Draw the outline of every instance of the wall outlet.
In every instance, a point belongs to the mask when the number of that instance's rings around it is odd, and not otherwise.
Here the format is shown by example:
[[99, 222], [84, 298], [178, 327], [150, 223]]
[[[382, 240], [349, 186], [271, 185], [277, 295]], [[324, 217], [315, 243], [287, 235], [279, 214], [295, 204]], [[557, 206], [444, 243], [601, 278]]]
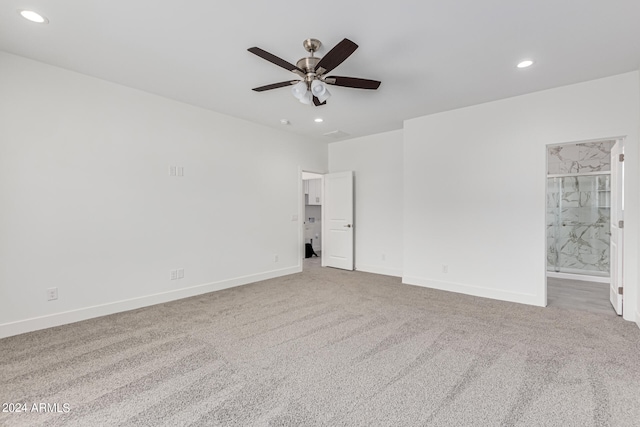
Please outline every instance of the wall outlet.
[[279, 257], [276, 253], [274, 256], [274, 262], [278, 263], [277, 262], [279, 261]]
[[173, 165], [169, 166], [169, 176], [176, 176], [176, 166], [171, 166]]
[[176, 270], [171, 270], [170, 273], [170, 280], [177, 280], [178, 276], [178, 271]]
[[448, 265], [443, 264], [442, 267], [442, 272], [444, 273], [448, 273]]
[[184, 176], [184, 167], [182, 166], [178, 166], [177, 169], [177, 176], [181, 176], [180, 177]]
[[51, 301], [59, 299], [58, 298], [58, 288], [56, 287], [52, 288], [50, 288], [46, 290], [47, 294], [47, 301]]
[[177, 279], [181, 279], [184, 278], [184, 268], [181, 268], [177, 269]]

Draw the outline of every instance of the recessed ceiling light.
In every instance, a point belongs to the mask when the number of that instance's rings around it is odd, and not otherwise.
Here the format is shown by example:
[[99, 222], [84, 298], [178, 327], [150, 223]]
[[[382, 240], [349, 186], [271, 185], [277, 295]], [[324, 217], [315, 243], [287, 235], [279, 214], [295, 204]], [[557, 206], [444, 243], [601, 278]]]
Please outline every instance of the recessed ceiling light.
[[323, 119], [322, 118], [317, 118], [313, 120], [317, 123], [319, 123], [323, 122]]
[[533, 63], [533, 61], [531, 60], [524, 60], [517, 64], [518, 69], [519, 68], [526, 68], [532, 65]]
[[19, 13], [26, 19], [33, 22], [38, 23], [42, 23], [46, 24], [49, 22], [47, 18], [33, 11], [27, 10], [18, 10]]

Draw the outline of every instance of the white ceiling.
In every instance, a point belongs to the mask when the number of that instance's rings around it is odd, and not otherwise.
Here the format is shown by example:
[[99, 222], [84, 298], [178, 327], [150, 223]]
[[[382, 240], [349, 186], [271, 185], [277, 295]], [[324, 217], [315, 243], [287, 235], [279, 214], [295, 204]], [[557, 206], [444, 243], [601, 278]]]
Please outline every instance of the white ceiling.
[[[283, 0], [258, 1], [186, 0], [178, 1], [136, 0], [55, 0], [3, 0], [0, 5], [0, 50], [12, 53], [261, 124], [329, 141], [321, 134], [339, 129], [353, 137], [402, 128], [403, 120], [429, 114], [640, 69], [640, 0], [401, 0], [382, 2], [355, 0], [330, 0], [308, 3]], [[331, 74], [381, 80], [383, 85], [376, 91], [331, 87], [332, 96], [324, 107], [303, 106], [284, 88], [258, 93], [250, 88], [291, 79], [294, 75], [246, 51], [256, 45], [292, 63], [307, 55], [301, 44], [304, 38], [319, 38], [324, 45], [317, 56], [321, 56], [346, 36], [361, 47]], [[16, 9], [32, 9], [46, 16], [51, 23], [42, 26], [22, 19]], [[515, 64], [526, 57], [537, 61], [532, 67], [520, 71]], [[279, 123], [284, 117], [292, 123], [286, 127]], [[312, 120], [318, 116], [325, 120], [319, 125]]]

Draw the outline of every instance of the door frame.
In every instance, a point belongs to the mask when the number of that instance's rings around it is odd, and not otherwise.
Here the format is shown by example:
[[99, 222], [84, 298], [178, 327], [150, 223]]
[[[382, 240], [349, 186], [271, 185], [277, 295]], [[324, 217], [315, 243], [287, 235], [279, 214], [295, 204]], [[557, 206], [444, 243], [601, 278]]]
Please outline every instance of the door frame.
[[[329, 172], [319, 172], [306, 169], [299, 166], [298, 169], [298, 186], [299, 208], [299, 212], [298, 216], [299, 220], [298, 234], [299, 252], [300, 271], [303, 271], [305, 255], [305, 208], [305, 198], [303, 182], [303, 173], [309, 173], [317, 175], [320, 175], [321, 183], [321, 190], [324, 198], [324, 175]], [[324, 248], [323, 226], [320, 230], [321, 250], [321, 255]], [[324, 199], [321, 205], [321, 218], [324, 218]]]
[[[557, 143], [544, 144], [545, 165], [544, 176], [545, 193], [544, 204], [544, 270], [544, 280], [543, 297], [544, 305], [548, 307], [548, 285], [547, 281], [548, 277], [547, 266], [547, 209], [548, 187], [548, 151], [549, 147], [557, 146], [581, 144], [586, 143], [613, 140], [620, 144], [623, 148], [625, 144], [626, 136], [613, 136], [609, 137], [604, 137], [585, 140], [569, 141]], [[622, 182], [620, 198], [624, 201], [624, 171], [620, 178]], [[621, 251], [624, 255], [625, 240], [623, 239], [621, 247]], [[620, 275], [622, 280], [624, 277], [624, 271]], [[624, 295], [621, 295], [622, 298], [624, 302]], [[610, 279], [606, 283], [610, 284]], [[593, 280], [598, 282], [601, 280]]]

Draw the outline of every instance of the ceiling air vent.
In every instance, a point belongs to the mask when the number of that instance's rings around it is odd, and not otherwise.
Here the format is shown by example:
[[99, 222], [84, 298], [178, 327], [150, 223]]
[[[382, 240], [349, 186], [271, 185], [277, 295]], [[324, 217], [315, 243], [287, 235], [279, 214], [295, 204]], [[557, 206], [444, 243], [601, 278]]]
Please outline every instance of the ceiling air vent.
[[333, 139], [341, 139], [351, 135], [341, 130], [336, 130], [323, 134], [323, 136]]

